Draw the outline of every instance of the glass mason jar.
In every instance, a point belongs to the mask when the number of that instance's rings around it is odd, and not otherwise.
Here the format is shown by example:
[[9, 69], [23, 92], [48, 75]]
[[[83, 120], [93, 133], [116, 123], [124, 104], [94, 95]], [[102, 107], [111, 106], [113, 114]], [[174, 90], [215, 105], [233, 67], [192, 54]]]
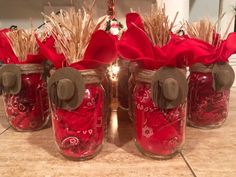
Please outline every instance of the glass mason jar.
[[[100, 74], [101, 84], [104, 89], [104, 97], [105, 95], [104, 104], [104, 121], [107, 122], [103, 124], [106, 126], [109, 125], [111, 113], [111, 82], [108, 69], [106, 68], [108, 67], [101, 69], [95, 71]], [[105, 132], [103, 133], [107, 134], [108, 127], [104, 127]]]
[[[188, 124], [194, 127], [208, 129], [220, 127], [225, 121], [227, 117], [228, 113], [228, 108], [230, 91], [230, 87], [232, 86], [234, 78], [234, 73], [232, 68], [227, 64], [222, 65], [217, 64], [206, 66], [198, 63], [194, 65], [190, 68], [190, 74], [188, 78], [189, 91], [188, 94]], [[224, 83], [228, 81], [230, 83]]]
[[[164, 67], [156, 71], [146, 70], [142, 70], [135, 76], [136, 82], [133, 92], [133, 106], [135, 129], [135, 142], [138, 149], [145, 155], [152, 158], [161, 159], [166, 159], [171, 158], [180, 151], [184, 143], [185, 138], [186, 116], [186, 107], [187, 85], [185, 74], [180, 69]], [[168, 78], [168, 74], [161, 72], [166, 69], [169, 70], [170, 78]], [[179, 77], [175, 81], [175, 77]]]
[[133, 105], [134, 107], [133, 102], [133, 98], [132, 94], [133, 96], [133, 92], [135, 85], [135, 78], [134, 74], [131, 74], [130, 78], [129, 76], [128, 87], [128, 94], [129, 92], [128, 99], [128, 106], [129, 104], [128, 108], [128, 112], [129, 118], [133, 123], [134, 121], [134, 117], [133, 112], [134, 114], [133, 108], [134, 110]]
[[133, 99], [133, 92], [135, 85], [136, 80], [135, 77], [137, 74], [139, 70], [138, 64], [134, 62], [131, 62], [129, 65], [129, 72], [130, 74], [128, 82], [128, 114], [131, 121], [134, 122], [134, 110], [133, 106], [134, 108]]
[[129, 92], [128, 83], [130, 75], [129, 68], [129, 61], [127, 61], [120, 59], [118, 62], [119, 67], [120, 69], [118, 75], [118, 87], [117, 91], [118, 97], [119, 107], [125, 110], [128, 110], [129, 106]]
[[100, 76], [93, 70], [87, 70], [79, 71], [69, 67], [65, 67], [56, 71], [50, 78], [48, 84], [48, 88], [52, 110], [52, 122], [56, 144], [61, 154], [70, 159], [77, 160], [83, 160], [90, 159], [97, 155], [100, 150], [101, 150], [104, 138], [104, 128], [106, 127], [104, 119], [104, 90], [101, 84]]
[[9, 122], [12, 127], [18, 131], [32, 131], [39, 130], [43, 128], [47, 125], [50, 116], [48, 99], [46, 83], [46, 77], [45, 73], [44, 66], [40, 64], [7, 64], [2, 66], [0, 70], [1, 84], [1, 89], [3, 94], [3, 98], [5, 106], [5, 111]]

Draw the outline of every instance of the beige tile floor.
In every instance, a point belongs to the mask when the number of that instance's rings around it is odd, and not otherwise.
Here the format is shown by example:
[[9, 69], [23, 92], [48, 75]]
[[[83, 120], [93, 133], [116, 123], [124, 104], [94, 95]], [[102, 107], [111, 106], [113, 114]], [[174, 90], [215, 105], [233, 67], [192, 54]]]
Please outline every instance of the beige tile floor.
[[96, 177], [172, 177], [236, 177], [236, 103], [236, 88], [232, 90], [230, 105], [229, 117], [224, 126], [218, 129], [208, 131], [191, 128], [187, 128], [186, 142], [183, 150], [181, 154], [170, 160], [159, 161], [146, 158], [141, 155], [136, 149], [132, 140], [133, 135], [131, 122], [127, 119], [127, 113], [119, 110], [112, 112], [111, 120], [108, 132], [109, 136], [107, 142], [99, 155], [92, 160], [80, 162], [70, 161], [61, 156], [56, 149], [53, 138], [51, 128], [31, 133], [19, 133], [10, 128], [5, 119], [2, 102], [0, 104], [0, 177], [79, 177], [88, 177], [86, 176]]

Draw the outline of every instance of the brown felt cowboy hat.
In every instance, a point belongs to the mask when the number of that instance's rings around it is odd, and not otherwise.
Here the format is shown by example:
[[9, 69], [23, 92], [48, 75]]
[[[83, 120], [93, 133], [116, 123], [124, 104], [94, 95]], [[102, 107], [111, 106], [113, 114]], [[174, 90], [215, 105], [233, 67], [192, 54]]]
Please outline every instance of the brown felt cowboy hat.
[[2, 91], [9, 94], [16, 94], [20, 92], [21, 88], [21, 70], [19, 66], [12, 64], [6, 64], [8, 65], [3, 65], [0, 69], [0, 92], [2, 92]]
[[184, 103], [186, 99], [187, 95], [188, 86], [187, 81], [185, 75], [180, 69], [176, 68], [167, 67], [163, 67], [156, 71], [152, 78], [151, 91], [152, 98], [156, 106], [157, 106], [162, 109], [169, 109], [174, 108], [180, 104]]
[[50, 78], [48, 82], [48, 91], [51, 102], [57, 106], [57, 107], [70, 111], [75, 109], [79, 107], [83, 100], [85, 92], [85, 89], [84, 80], [80, 72], [70, 67], [64, 67], [64, 68], [57, 70]]
[[213, 86], [214, 90], [219, 91], [226, 90], [230, 89], [234, 82], [235, 76], [235, 74], [233, 68], [227, 63], [215, 63], [212, 70], [213, 80]]

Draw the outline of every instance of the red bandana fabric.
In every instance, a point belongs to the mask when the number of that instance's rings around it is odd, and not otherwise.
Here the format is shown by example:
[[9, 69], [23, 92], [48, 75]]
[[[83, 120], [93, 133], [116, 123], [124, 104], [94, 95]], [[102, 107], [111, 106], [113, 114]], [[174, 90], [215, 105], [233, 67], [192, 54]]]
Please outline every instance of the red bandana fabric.
[[152, 44], [145, 31], [142, 21], [140, 17], [137, 13], [131, 13], [127, 15], [127, 26], [128, 28], [126, 32], [124, 32], [118, 44], [118, 53], [122, 58], [132, 61], [130, 62], [135, 62], [139, 63], [140, 67], [144, 69], [158, 69], [163, 66], [178, 67], [185, 67], [185, 62], [184, 57], [192, 55], [190, 48], [185, 46], [185, 38], [183, 37], [177, 36], [173, 34], [170, 34], [171, 36], [170, 40], [165, 46], [161, 47]]
[[20, 92], [16, 95], [8, 94], [4, 94], [5, 109], [8, 117], [9, 121], [13, 128], [20, 131], [33, 131], [38, 130], [44, 127], [48, 123], [50, 113], [49, 108], [48, 98], [45, 79], [44, 81], [41, 74], [37, 73], [33, 74], [26, 74], [21, 76], [22, 82], [22, 88]]
[[[192, 51], [192, 55], [189, 55], [188, 58], [187, 65], [190, 66], [197, 63], [201, 63], [205, 65], [208, 65], [213, 64], [219, 62], [228, 62], [229, 57], [233, 54], [236, 53], [236, 47], [235, 43], [236, 39], [236, 33], [234, 32], [229, 34], [227, 38], [224, 40], [217, 39], [219, 40], [218, 44], [214, 44], [212, 45], [208, 43], [198, 39], [192, 38], [187, 37], [189, 36], [184, 36], [186, 40], [184, 45], [190, 47]], [[219, 34], [216, 32], [213, 36], [213, 41], [218, 41], [214, 38], [219, 38]]]
[[65, 156], [75, 158], [80, 158], [94, 155], [102, 145], [104, 135], [103, 126], [104, 122], [103, 117], [104, 119], [103, 110], [103, 100], [104, 95], [102, 87], [91, 85], [86, 85], [86, 93], [83, 100], [82, 104], [76, 109], [70, 112], [62, 109], [57, 109], [53, 110], [53, 120], [52, 118], [54, 129], [54, 133], [56, 141], [61, 151]]
[[66, 66], [70, 66], [79, 70], [88, 69], [96, 69], [107, 64], [109, 64], [114, 60], [117, 55], [116, 45], [116, 38], [113, 37], [107, 33], [101, 30], [98, 30], [92, 35], [83, 57], [79, 62], [74, 63], [70, 65], [66, 62], [66, 58], [63, 54], [59, 54], [57, 53], [55, 47], [54, 49], [55, 41], [52, 37], [50, 37], [42, 42], [38, 39], [37, 40], [38, 43], [40, 48], [40, 52], [49, 60], [53, 63], [56, 68], [60, 68]]
[[139, 146], [145, 151], [154, 154], [162, 156], [170, 155], [176, 152], [180, 148], [184, 141], [184, 132], [186, 109], [186, 105], [181, 105], [175, 108], [167, 110], [162, 110], [155, 106], [150, 95], [151, 89], [149, 84], [140, 83], [136, 85], [133, 93], [134, 97], [135, 109], [134, 107], [135, 113], [135, 120], [136, 136], [136, 140]]
[[189, 83], [188, 102], [188, 120], [190, 124], [190, 125], [198, 127], [207, 127], [220, 126], [226, 120], [228, 113], [228, 109], [230, 90], [225, 90], [218, 92], [214, 90], [212, 86], [213, 84], [213, 80], [212, 73], [211, 73], [192, 72], [194, 73], [191, 73], [188, 79]]

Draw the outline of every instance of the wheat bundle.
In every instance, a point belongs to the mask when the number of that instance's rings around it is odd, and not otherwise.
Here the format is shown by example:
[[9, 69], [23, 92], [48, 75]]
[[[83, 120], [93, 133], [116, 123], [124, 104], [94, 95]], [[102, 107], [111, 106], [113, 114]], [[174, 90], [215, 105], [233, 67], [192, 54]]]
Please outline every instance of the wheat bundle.
[[190, 37], [193, 37], [204, 41], [210, 44], [212, 44], [214, 42], [213, 39], [213, 34], [216, 30], [216, 25], [211, 22], [207, 19], [203, 19], [198, 22], [194, 22], [191, 26], [188, 22], [185, 22], [185, 27], [187, 32]]
[[170, 36], [170, 32], [174, 26], [177, 16], [178, 16], [178, 12], [177, 12], [173, 21], [174, 22], [170, 22], [169, 19], [169, 18], [166, 14], [165, 9], [165, 5], [162, 6], [164, 7], [159, 6], [157, 2], [156, 4], [152, 5], [150, 13], [143, 16], [143, 18], [145, 30], [147, 34], [153, 43], [154, 44], [160, 46], [164, 46], [169, 40]]
[[[204, 41], [210, 44], [215, 44], [218, 46], [221, 39], [222, 38], [214, 38], [214, 36], [217, 32], [217, 25], [220, 25], [220, 23], [225, 14], [224, 12], [218, 19], [215, 23], [213, 23], [208, 19], [204, 19], [197, 22], [192, 23], [191, 25], [187, 22], [186, 21], [183, 25], [187, 32], [190, 37], [193, 37]], [[229, 22], [225, 32], [224, 33], [222, 39], [223, 39], [226, 37], [229, 30], [230, 26], [232, 23], [235, 15], [233, 15]]]
[[7, 32], [6, 34], [8, 38], [12, 48], [15, 54], [18, 58], [18, 60], [22, 62], [26, 60], [27, 59], [27, 55], [32, 54], [30, 55], [34, 55], [38, 54], [38, 46], [35, 38], [35, 34], [33, 30], [29, 30], [20, 29], [16, 30], [15, 30]]
[[63, 53], [67, 62], [70, 64], [79, 61], [82, 57], [88, 44], [92, 34], [95, 31], [99, 28], [99, 24], [96, 26], [93, 20], [93, 16], [92, 11], [84, 8], [77, 11], [73, 8], [71, 8], [67, 11], [62, 9], [58, 15], [53, 12], [49, 15], [42, 14], [44, 15], [46, 21], [45, 26], [51, 34], [55, 40], [55, 47], [58, 53]]

